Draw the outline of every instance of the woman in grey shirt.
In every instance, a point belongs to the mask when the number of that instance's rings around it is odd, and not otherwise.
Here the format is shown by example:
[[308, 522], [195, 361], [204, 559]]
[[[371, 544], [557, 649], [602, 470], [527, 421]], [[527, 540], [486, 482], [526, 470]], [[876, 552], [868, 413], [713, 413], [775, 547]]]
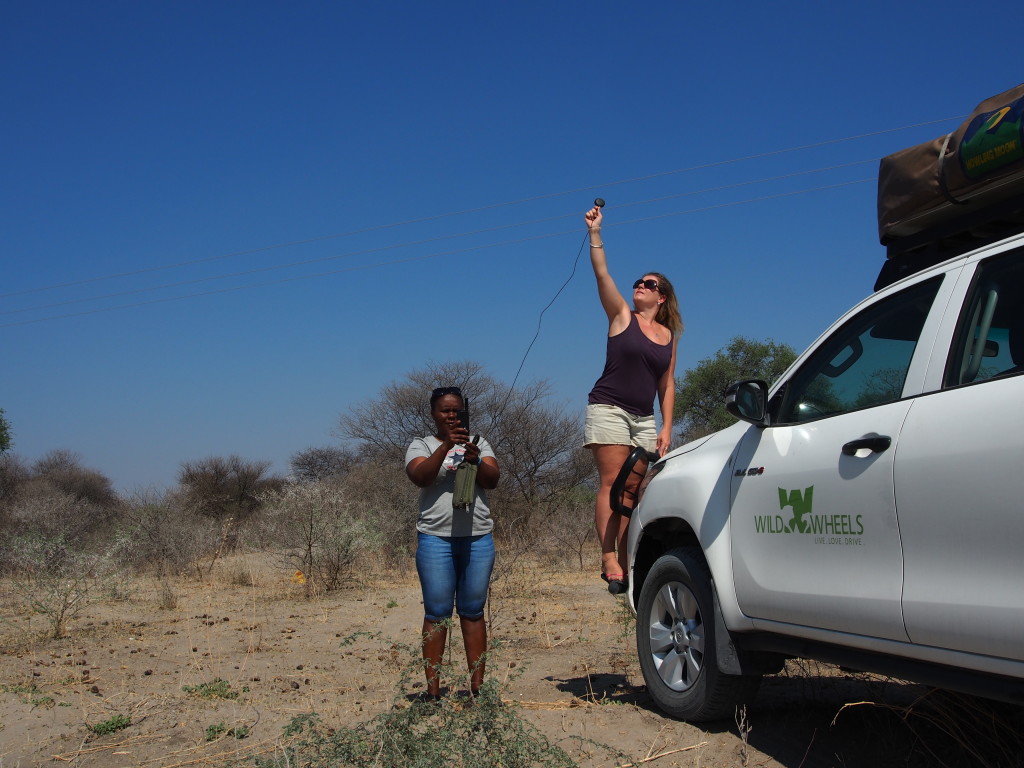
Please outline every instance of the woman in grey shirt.
[[[437, 699], [440, 694], [439, 670], [447, 637], [446, 622], [457, 609], [471, 676], [470, 689], [473, 696], [478, 692], [484, 676], [484, 655], [487, 645], [484, 609], [494, 557], [493, 527], [485, 491], [497, 487], [500, 471], [493, 451], [486, 440], [471, 441], [469, 432], [459, 424], [458, 411], [464, 407], [463, 395], [457, 387], [443, 387], [433, 390], [430, 400], [431, 414], [436, 426], [435, 434], [413, 440], [406, 453], [406, 474], [420, 490], [416, 562], [423, 595], [424, 613], [422, 632], [428, 698]], [[465, 461], [476, 466], [476, 492], [466, 507], [457, 508], [453, 505], [457, 468]]]

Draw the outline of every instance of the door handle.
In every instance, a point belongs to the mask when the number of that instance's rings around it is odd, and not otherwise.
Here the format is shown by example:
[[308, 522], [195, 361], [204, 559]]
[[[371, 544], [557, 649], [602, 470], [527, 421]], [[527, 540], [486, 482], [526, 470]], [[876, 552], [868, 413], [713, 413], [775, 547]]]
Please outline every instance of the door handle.
[[891, 445], [892, 441], [889, 436], [883, 436], [875, 435], [851, 441], [843, 445], [842, 452], [845, 455], [852, 456], [862, 449], [868, 449], [875, 453], [881, 453], [888, 449]]

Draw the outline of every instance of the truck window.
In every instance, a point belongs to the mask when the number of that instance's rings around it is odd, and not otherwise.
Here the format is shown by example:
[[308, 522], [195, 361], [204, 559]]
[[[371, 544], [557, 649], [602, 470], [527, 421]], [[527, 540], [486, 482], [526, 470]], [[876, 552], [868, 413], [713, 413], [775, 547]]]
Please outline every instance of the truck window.
[[786, 424], [803, 422], [890, 402], [901, 398], [905, 379], [922, 329], [942, 279], [940, 275], [872, 304], [848, 321], [823, 343], [789, 380], [775, 406], [772, 422]]
[[945, 377], [945, 387], [966, 385], [1024, 372], [1024, 257], [1024, 249], [1018, 249], [1009, 253], [988, 259], [979, 263], [959, 321]]

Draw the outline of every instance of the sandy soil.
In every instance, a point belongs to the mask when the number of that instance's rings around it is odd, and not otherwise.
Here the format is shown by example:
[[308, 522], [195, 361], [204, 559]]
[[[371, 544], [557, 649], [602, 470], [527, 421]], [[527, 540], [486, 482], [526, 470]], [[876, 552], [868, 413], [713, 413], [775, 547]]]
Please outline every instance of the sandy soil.
[[[220, 565], [205, 581], [175, 581], [176, 607], [165, 609], [166, 595], [155, 582], [140, 581], [110, 588], [113, 595], [92, 603], [63, 639], [42, 639], [43, 621], [20, 610], [18, 596], [5, 584], [0, 617], [0, 766], [173, 766], [251, 764], [254, 755], [269, 756], [283, 741], [283, 727], [296, 715], [316, 711], [326, 723], [348, 724], [369, 718], [395, 704], [398, 673], [410, 656], [397, 646], [416, 643], [422, 610], [413, 573], [307, 600], [290, 579], [251, 554]], [[721, 766], [845, 766], [936, 765], [913, 731], [885, 704], [907, 705], [923, 692], [919, 687], [862, 675], [846, 675], [824, 665], [792, 665], [786, 674], [766, 679], [742, 729], [734, 721], [701, 728], [664, 717], [648, 699], [635, 658], [632, 617], [596, 577], [532, 569], [502, 578], [491, 591], [491, 632], [499, 644], [487, 673], [503, 682], [503, 697], [582, 765]], [[130, 716], [131, 726], [98, 736], [88, 729], [118, 716]], [[236, 698], [200, 696], [216, 679], [226, 681]], [[573, 735], [612, 746], [619, 756], [594, 747], [580, 748]], [[464, 659], [457, 630], [449, 658], [461, 667]], [[227, 732], [245, 727], [246, 738], [235, 739]]]

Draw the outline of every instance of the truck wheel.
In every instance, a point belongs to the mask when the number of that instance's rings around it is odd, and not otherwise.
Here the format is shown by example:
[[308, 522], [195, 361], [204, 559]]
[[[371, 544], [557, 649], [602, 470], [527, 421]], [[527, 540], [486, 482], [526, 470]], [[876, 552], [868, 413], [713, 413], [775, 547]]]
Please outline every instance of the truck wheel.
[[710, 574], [699, 549], [688, 547], [673, 550], [657, 560], [644, 581], [637, 610], [637, 643], [640, 665], [649, 693], [659, 707], [669, 715], [685, 720], [698, 722], [732, 717], [736, 706], [749, 700], [758, 686], [761, 677], [723, 674], [718, 668], [715, 639], [715, 621]]

